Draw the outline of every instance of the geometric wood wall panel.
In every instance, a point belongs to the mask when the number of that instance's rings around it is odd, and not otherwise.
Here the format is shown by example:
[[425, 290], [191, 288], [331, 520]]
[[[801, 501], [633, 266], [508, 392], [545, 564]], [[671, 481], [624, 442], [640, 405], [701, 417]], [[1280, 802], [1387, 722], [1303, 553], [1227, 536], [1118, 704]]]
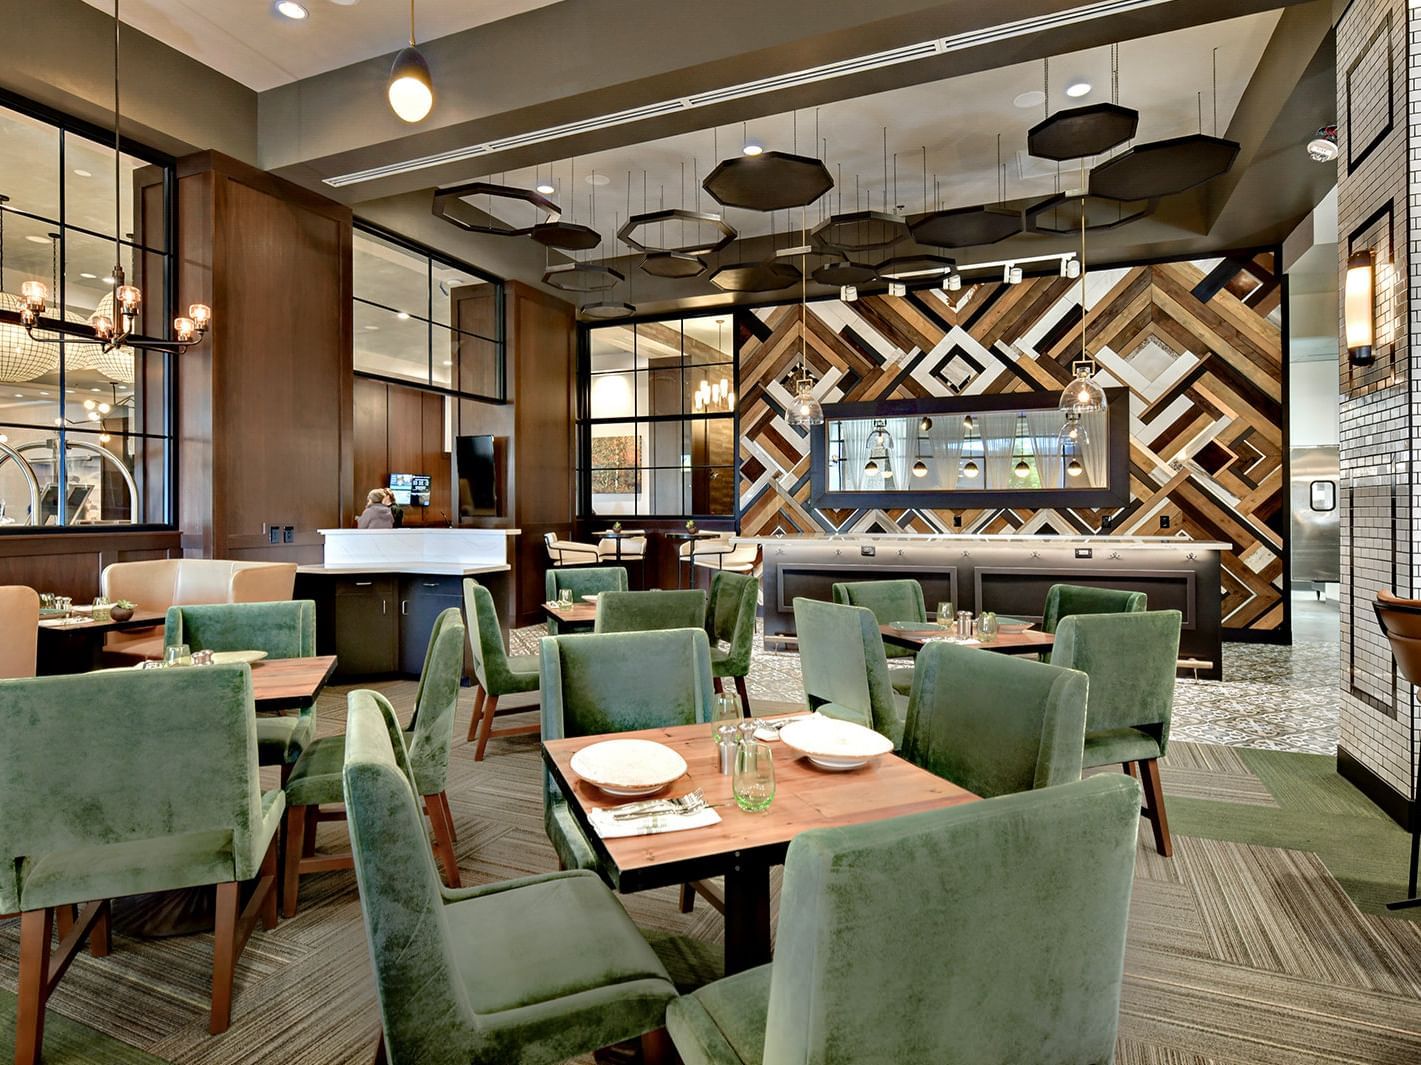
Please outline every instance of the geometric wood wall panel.
[[[801, 317], [797, 303], [737, 312], [741, 432], [739, 481], [741, 526], [744, 535], [825, 531], [1036, 533], [1175, 536], [1227, 541], [1235, 547], [1222, 557], [1224, 627], [1262, 633], [1282, 627], [1288, 516], [1285, 502], [1280, 284], [1271, 252], [1251, 258], [1188, 261], [1093, 271], [1088, 276], [1088, 349], [1101, 368], [1100, 384], [1128, 388], [1131, 426], [1131, 502], [1113, 510], [903, 509], [820, 510], [810, 505], [808, 438], [784, 419], [800, 349]], [[804, 319], [805, 344], [822, 402], [1060, 391], [1081, 348], [1080, 282], [1049, 276], [1007, 286], [998, 282], [968, 285], [955, 294], [927, 288], [902, 298], [880, 296], [812, 302]]]

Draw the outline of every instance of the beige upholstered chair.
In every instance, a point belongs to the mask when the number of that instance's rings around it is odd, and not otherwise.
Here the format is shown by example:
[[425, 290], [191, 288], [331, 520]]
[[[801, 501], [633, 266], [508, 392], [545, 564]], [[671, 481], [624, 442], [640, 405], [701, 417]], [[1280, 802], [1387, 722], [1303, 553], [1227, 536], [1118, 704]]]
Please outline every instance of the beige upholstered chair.
[[597, 548], [602, 564], [642, 560], [645, 554], [647, 539], [640, 529], [636, 535], [628, 535], [620, 541], [620, 559], [618, 555], [618, 540], [613, 538], [604, 538], [598, 541]]
[[598, 565], [600, 561], [599, 549], [596, 545], [559, 539], [555, 533], [549, 532], [544, 534], [544, 541], [550, 564], [554, 567], [561, 567], [585, 565]]
[[[292, 599], [296, 567], [295, 563], [251, 562], [205, 559], [163, 559], [111, 564], [102, 571], [101, 592], [111, 600], [127, 599], [139, 609], [163, 612], [172, 606], [284, 601]], [[108, 634], [105, 651], [137, 657], [161, 657], [163, 650], [163, 631], [161, 627]]]
[[0, 678], [35, 677], [39, 605], [38, 594], [28, 586], [11, 586], [0, 586], [0, 627], [7, 635], [0, 643]]
[[708, 569], [758, 575], [760, 558], [759, 545], [752, 543], [731, 544], [730, 538], [731, 534], [727, 534], [723, 541], [706, 540], [696, 547], [695, 564]]

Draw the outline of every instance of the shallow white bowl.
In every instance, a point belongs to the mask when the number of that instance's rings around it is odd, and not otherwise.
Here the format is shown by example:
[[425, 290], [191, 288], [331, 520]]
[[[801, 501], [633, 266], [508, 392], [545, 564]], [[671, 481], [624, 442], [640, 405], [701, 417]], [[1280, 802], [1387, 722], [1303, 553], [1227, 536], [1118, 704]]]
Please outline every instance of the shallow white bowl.
[[663, 789], [686, 773], [687, 765], [683, 757], [668, 747], [652, 741], [636, 739], [619, 739], [599, 742], [576, 752], [571, 759], [571, 768], [580, 778], [609, 794], [619, 796], [636, 796], [652, 794]]
[[836, 771], [855, 769], [870, 764], [893, 750], [892, 741], [871, 729], [849, 722], [816, 715], [790, 722], [780, 729], [780, 740], [789, 748], [803, 755], [820, 768]]
[[220, 651], [214, 652], [212, 658], [213, 664], [227, 664], [252, 663], [266, 659], [269, 654], [263, 650], [240, 650], [236, 651]]

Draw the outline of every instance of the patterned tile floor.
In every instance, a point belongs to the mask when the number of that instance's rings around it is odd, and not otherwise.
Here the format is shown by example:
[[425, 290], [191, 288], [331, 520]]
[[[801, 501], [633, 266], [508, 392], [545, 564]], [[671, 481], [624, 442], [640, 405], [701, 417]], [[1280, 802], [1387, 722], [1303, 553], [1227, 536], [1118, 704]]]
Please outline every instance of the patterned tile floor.
[[[1224, 644], [1224, 681], [1178, 680], [1171, 737], [1194, 742], [1329, 755], [1336, 753], [1339, 712], [1337, 684], [1339, 665], [1337, 602], [1316, 602], [1311, 593], [1293, 596], [1295, 643], [1290, 646], [1234, 643]], [[800, 702], [804, 697], [797, 652], [767, 651], [757, 637], [748, 685], [752, 697]], [[542, 626], [515, 630], [512, 641], [517, 652], [536, 653]]]

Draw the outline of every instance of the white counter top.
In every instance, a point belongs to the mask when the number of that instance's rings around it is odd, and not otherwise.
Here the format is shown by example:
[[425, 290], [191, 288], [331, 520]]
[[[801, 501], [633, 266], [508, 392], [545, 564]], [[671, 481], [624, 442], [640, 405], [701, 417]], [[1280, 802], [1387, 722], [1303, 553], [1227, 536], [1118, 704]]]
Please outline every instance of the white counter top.
[[1075, 536], [1000, 534], [925, 534], [885, 533], [881, 534], [842, 534], [732, 537], [734, 543], [750, 543], [766, 546], [846, 546], [900, 544], [916, 546], [935, 545], [969, 547], [1012, 546], [1037, 548], [1066, 547], [1153, 548], [1179, 548], [1193, 550], [1231, 550], [1233, 544], [1214, 541], [1200, 541], [1174, 536]]
[[406, 562], [392, 561], [366, 564], [319, 565], [298, 565], [297, 573], [324, 575], [354, 575], [374, 573], [392, 573], [460, 577], [510, 571], [510, 565], [463, 565], [458, 563]]
[[301, 568], [306, 572], [389, 572], [463, 575], [480, 572], [501, 572], [509, 569], [509, 539], [520, 534], [518, 529], [490, 528], [414, 528], [392, 529], [320, 529], [324, 539], [323, 567]]

